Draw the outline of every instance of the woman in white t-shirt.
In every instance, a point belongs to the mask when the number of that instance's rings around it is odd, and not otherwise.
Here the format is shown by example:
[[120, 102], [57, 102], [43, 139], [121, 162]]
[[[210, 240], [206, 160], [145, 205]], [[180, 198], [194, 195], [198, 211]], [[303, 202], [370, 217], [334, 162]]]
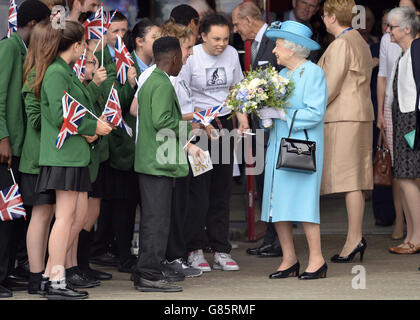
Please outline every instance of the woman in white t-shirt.
[[[239, 266], [230, 256], [231, 245], [228, 240], [229, 228], [229, 206], [231, 191], [233, 167], [233, 138], [231, 133], [233, 129], [233, 123], [230, 117], [230, 110], [223, 107], [213, 124], [216, 129], [227, 129], [228, 131], [218, 140], [199, 142], [200, 148], [206, 148], [208, 142], [213, 168], [212, 170], [191, 179], [190, 190], [189, 213], [186, 223], [186, 244], [189, 252], [188, 261], [194, 268], [198, 268], [204, 271], [211, 271], [210, 266], [204, 257], [203, 250], [208, 244], [214, 252], [214, 261], [213, 268], [231, 271], [239, 270]], [[230, 88], [243, 79], [243, 75], [237, 51], [232, 47], [228, 45], [230, 36], [230, 26], [228, 21], [223, 15], [216, 14], [205, 17], [201, 22], [200, 33], [203, 40], [202, 44], [194, 46], [194, 54], [190, 56], [178, 77], [183, 80], [192, 91], [193, 104], [195, 111], [209, 109], [222, 104], [227, 98]], [[239, 130], [242, 131], [249, 128], [247, 116], [243, 114], [236, 114], [239, 124]]]

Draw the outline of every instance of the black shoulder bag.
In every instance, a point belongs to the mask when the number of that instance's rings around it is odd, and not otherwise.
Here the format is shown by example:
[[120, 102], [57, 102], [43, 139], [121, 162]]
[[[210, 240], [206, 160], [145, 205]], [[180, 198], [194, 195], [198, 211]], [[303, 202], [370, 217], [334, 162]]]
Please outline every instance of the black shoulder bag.
[[308, 173], [316, 172], [316, 160], [315, 156], [316, 146], [316, 142], [309, 140], [308, 135], [306, 129], [304, 130], [306, 138], [306, 140], [302, 140], [294, 139], [290, 138], [293, 127], [294, 122], [298, 109], [294, 113], [291, 124], [288, 137], [286, 138], [282, 138], [276, 168], [296, 171]]

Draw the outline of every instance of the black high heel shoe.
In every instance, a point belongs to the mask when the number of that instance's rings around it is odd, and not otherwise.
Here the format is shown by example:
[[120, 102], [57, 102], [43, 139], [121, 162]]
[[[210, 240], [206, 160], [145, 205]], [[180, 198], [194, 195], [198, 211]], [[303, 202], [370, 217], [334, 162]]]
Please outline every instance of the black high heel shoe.
[[295, 277], [297, 277], [299, 274], [300, 265], [298, 260], [294, 265], [287, 269], [286, 270], [278, 271], [269, 275], [269, 278], [272, 279], [286, 278], [290, 276]]
[[364, 261], [363, 260], [363, 256], [367, 246], [367, 243], [363, 236], [361, 240], [356, 247], [348, 256], [342, 257], [337, 254], [332, 257], [331, 258], [331, 262], [336, 263], [347, 263], [352, 261], [357, 253], [360, 252], [360, 262]]
[[327, 270], [328, 268], [326, 263], [324, 263], [317, 271], [313, 272], [305, 272], [297, 277], [301, 280], [311, 280], [315, 279], [326, 278], [327, 276]]

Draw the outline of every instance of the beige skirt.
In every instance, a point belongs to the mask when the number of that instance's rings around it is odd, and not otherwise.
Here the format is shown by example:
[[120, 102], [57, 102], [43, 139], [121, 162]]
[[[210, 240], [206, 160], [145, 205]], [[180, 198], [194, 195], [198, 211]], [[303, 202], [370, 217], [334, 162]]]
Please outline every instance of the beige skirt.
[[321, 195], [362, 190], [373, 190], [372, 146], [373, 132], [372, 122], [334, 122], [325, 124], [324, 155], [324, 163], [321, 188]]

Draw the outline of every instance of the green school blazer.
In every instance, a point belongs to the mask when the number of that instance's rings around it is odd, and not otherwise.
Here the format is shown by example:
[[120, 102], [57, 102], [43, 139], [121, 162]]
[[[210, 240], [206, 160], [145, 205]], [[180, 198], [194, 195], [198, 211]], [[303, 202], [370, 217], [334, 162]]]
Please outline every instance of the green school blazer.
[[[118, 127], [117, 130], [113, 130], [109, 137], [109, 152], [110, 166], [118, 170], [127, 171], [132, 169], [134, 164], [135, 139], [136, 121], [135, 117], [131, 116], [129, 111], [133, 97], [134, 99], [135, 90], [130, 85], [127, 80], [123, 87], [117, 79], [116, 64], [112, 59], [108, 46], [104, 46], [104, 66], [107, 72], [107, 80], [104, 81], [100, 87], [101, 89], [101, 97], [99, 101], [102, 109], [103, 109], [109, 95], [113, 83], [117, 91], [121, 106], [124, 120], [133, 131], [133, 137], [130, 137], [123, 129]], [[101, 52], [96, 52], [95, 54], [101, 66]]]
[[[138, 111], [139, 122], [138, 127], [138, 138], [135, 153], [135, 171], [139, 173], [177, 178], [187, 176], [189, 169], [185, 153], [183, 147], [191, 130], [191, 125], [187, 122], [182, 120], [182, 116], [177, 96], [168, 76], [161, 70], [156, 68], [142, 87], [138, 95], [138, 100], [139, 104]], [[184, 126], [184, 131], [180, 133], [180, 126]]]
[[22, 95], [24, 99], [24, 103], [27, 121], [25, 138], [24, 141], [21, 156], [19, 167], [20, 172], [28, 174], [39, 174], [40, 170], [39, 164], [40, 146], [41, 124], [41, 111], [40, 100], [37, 99], [31, 89], [34, 83], [36, 74], [35, 70], [32, 70], [28, 76], [27, 83], [24, 84], [22, 90]]
[[78, 127], [78, 134], [70, 136], [64, 143], [61, 149], [56, 149], [56, 140], [63, 123], [62, 97], [65, 91], [85, 107], [92, 112], [92, 104], [90, 93], [77, 77], [69, 65], [60, 57], [58, 57], [48, 68], [44, 77], [41, 89], [41, 133], [40, 156], [39, 162], [40, 166], [84, 167], [90, 163], [91, 153], [90, 146], [82, 135], [94, 136], [96, 129], [96, 120], [87, 112]]
[[[109, 155], [108, 146], [108, 136], [99, 136], [97, 140], [90, 144], [91, 148], [91, 160], [89, 166], [90, 179], [92, 183], [96, 180], [99, 170], [100, 163], [108, 159]], [[102, 111], [100, 104], [99, 106], [98, 100], [101, 94], [100, 88], [91, 80], [86, 87], [91, 96], [92, 106], [92, 111], [97, 117], [101, 117]]]
[[0, 140], [9, 136], [13, 155], [19, 157], [21, 156], [22, 148], [24, 140], [26, 121], [23, 101], [21, 93], [22, 87], [22, 68], [24, 60], [26, 56], [26, 49], [23, 41], [16, 32], [10, 38], [0, 41], [0, 118]]

